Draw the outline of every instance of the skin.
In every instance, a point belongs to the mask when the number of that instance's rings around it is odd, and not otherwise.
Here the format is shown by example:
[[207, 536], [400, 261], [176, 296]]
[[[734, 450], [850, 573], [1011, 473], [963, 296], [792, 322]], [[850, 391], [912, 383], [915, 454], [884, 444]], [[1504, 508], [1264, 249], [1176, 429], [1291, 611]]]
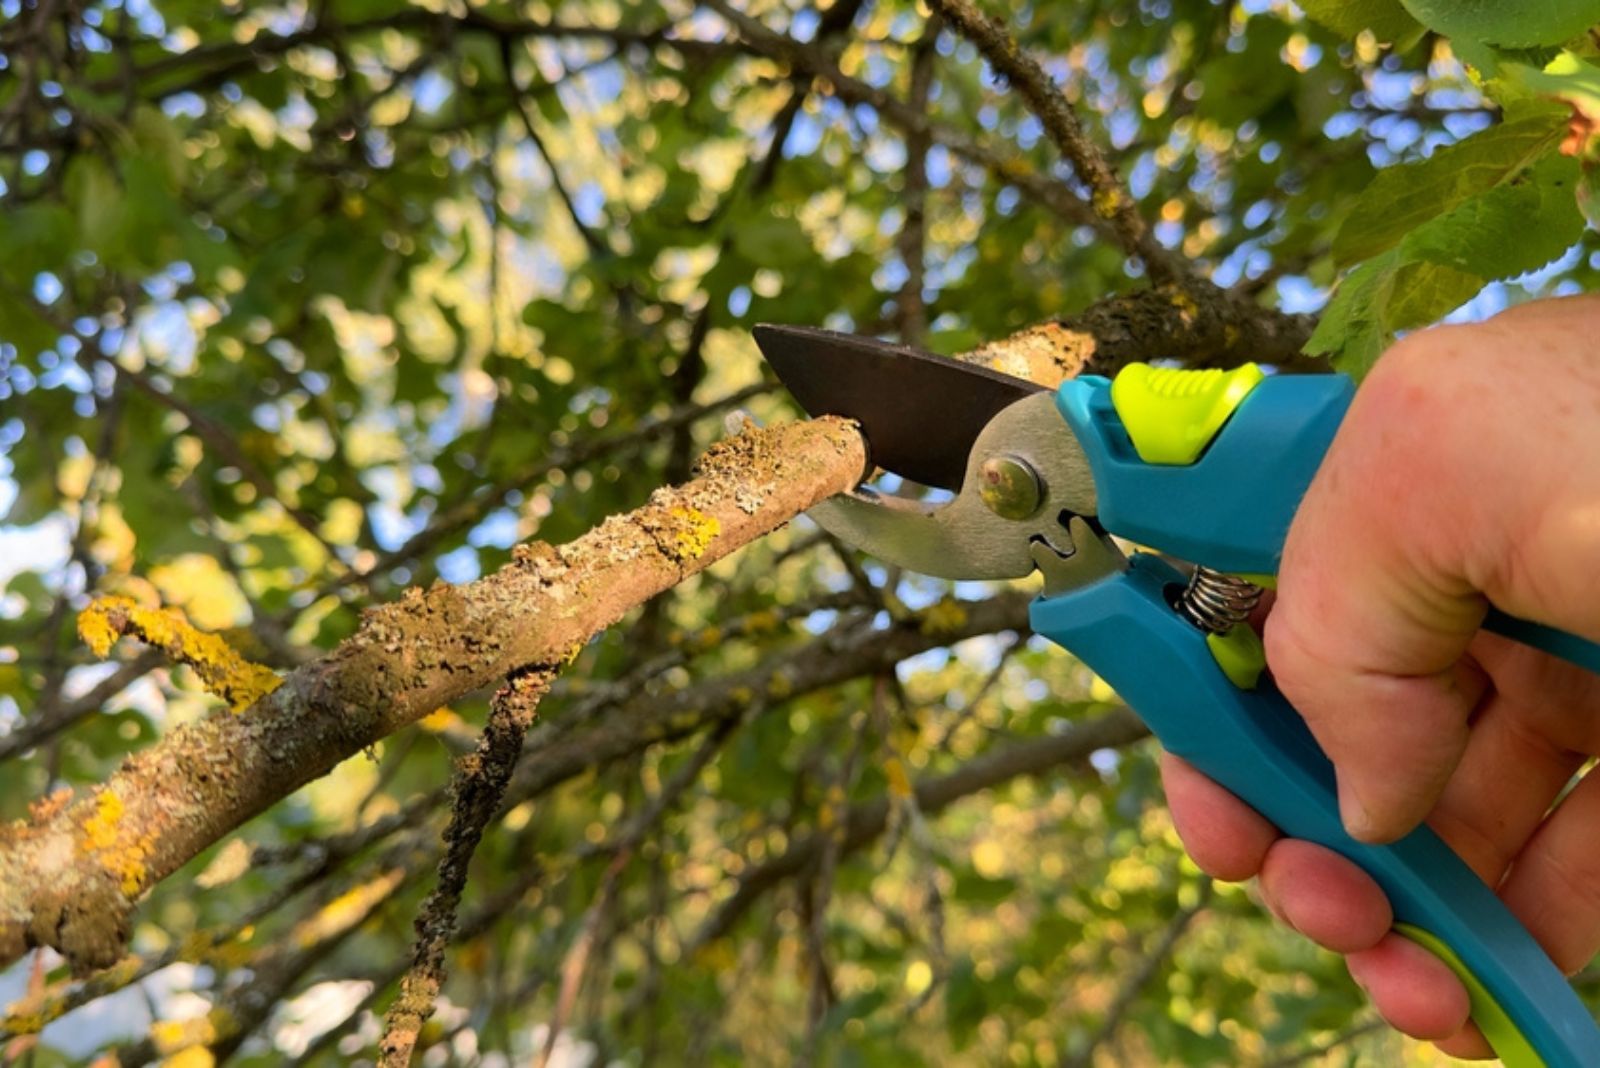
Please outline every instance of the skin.
[[[1600, 641], [1600, 296], [1534, 301], [1479, 324], [1435, 327], [1390, 348], [1362, 386], [1292, 525], [1264, 638], [1271, 673], [1337, 767], [1342, 818], [1354, 838], [1390, 842], [1425, 820], [1497, 891], [1564, 971], [1575, 972], [1600, 952], [1600, 776], [1588, 775], [1551, 808], [1586, 759], [1600, 753], [1600, 677], [1478, 629], [1487, 604]], [[1166, 755], [1162, 770], [1177, 830], [1198, 866], [1220, 879], [1257, 879], [1269, 909], [1292, 928], [1337, 953], [1391, 1025], [1459, 1057], [1488, 1057], [1490, 1048], [1468, 1019], [1466, 991], [1442, 963], [1389, 931], [1393, 916], [1381, 890], [1358, 868], [1322, 847], [1281, 837], [1265, 819], [1180, 759]]]

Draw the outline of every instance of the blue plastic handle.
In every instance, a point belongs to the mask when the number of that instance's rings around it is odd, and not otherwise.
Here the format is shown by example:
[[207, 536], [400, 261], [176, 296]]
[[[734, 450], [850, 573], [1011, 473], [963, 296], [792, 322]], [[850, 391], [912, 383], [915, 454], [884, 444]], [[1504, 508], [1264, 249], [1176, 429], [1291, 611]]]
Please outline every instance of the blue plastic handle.
[[[1112, 404], [1108, 379], [1089, 375], [1063, 384], [1057, 394], [1057, 407], [1082, 445], [1097, 486], [1099, 522], [1112, 533], [1188, 561], [1235, 574], [1276, 574], [1289, 524], [1353, 397], [1354, 385], [1345, 375], [1272, 376], [1254, 387], [1196, 463], [1184, 465], [1151, 465], [1140, 460]], [[1600, 645], [1563, 631], [1490, 610], [1483, 627], [1600, 673]]]
[[1420, 927], [1441, 939], [1480, 981], [1549, 1068], [1593, 1068], [1600, 1063], [1600, 1031], [1559, 970], [1499, 899], [1433, 832], [1424, 827], [1393, 843], [1379, 847], [1350, 839], [1340, 823], [1333, 770], [1293, 707], [1264, 679], [1255, 690], [1240, 690], [1225, 677], [1198, 631], [1170, 609], [1166, 587], [1185, 582], [1181, 574], [1153, 556], [1136, 555], [1131, 570], [1059, 596], [1040, 598], [1030, 609], [1033, 630], [1068, 649], [1110, 684], [1148, 724], [1165, 747], [1186, 759], [1266, 816], [1287, 835], [1316, 842], [1345, 855], [1370, 874], [1389, 897], [1397, 921]]
[[[1349, 838], [1340, 821], [1333, 770], [1298, 714], [1265, 678], [1252, 690], [1239, 689], [1221, 672], [1202, 633], [1174, 612], [1167, 595], [1184, 577], [1154, 557], [1136, 555], [1131, 570], [1065, 594], [1038, 600], [1031, 611], [1034, 629], [1077, 655], [1123, 697], [1165, 745], [1246, 801], [1289, 835], [1331, 847], [1367, 870], [1389, 897], [1398, 923], [1413, 925], [1443, 940], [1501, 1008], [1533, 1051], [1520, 1063], [1575, 1068], [1600, 1066], [1600, 1030], [1554, 964], [1498, 898], [1434, 833], [1424, 827], [1394, 843], [1377, 847]], [[1236, 573], [1275, 574], [1290, 521], [1354, 394], [1353, 384], [1341, 375], [1268, 378], [1244, 399], [1203, 454], [1192, 464], [1157, 466], [1140, 460], [1111, 402], [1108, 380], [1091, 376], [1065, 383], [1057, 395], [1058, 408], [1083, 447], [1096, 482], [1100, 523], [1114, 534], [1216, 569]], [[1564, 632], [1491, 612], [1484, 626], [1599, 672], [1600, 645]]]

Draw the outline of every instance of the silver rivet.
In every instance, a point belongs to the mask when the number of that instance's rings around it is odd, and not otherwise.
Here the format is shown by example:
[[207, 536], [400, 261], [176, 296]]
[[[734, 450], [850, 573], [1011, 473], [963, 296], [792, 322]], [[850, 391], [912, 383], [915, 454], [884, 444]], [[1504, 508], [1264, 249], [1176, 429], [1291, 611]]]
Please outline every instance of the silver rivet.
[[986, 506], [997, 515], [1010, 520], [1026, 519], [1039, 509], [1043, 494], [1039, 477], [1031, 466], [1023, 459], [1009, 454], [985, 459], [980, 468], [981, 481], [980, 496]]

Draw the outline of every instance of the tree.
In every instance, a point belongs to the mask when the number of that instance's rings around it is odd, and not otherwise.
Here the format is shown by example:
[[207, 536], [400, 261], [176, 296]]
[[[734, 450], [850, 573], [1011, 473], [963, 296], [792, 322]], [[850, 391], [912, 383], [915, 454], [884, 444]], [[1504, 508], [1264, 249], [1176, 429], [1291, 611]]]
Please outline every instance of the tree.
[[[1212, 886], [1183, 860], [1160, 802], [1143, 727], [1076, 663], [1026, 636], [1025, 590], [943, 585], [858, 556], [803, 523], [763, 536], [862, 473], [861, 439], [837, 421], [797, 422], [747, 340], [757, 320], [824, 323], [920, 343], [1047, 383], [1141, 359], [1363, 371], [1397, 331], [1590, 282], [1593, 238], [1582, 224], [1596, 85], [1589, 4], [1326, 3], [1094, 2], [987, 17], [962, 0], [733, 4], [329, 2], [280, 6], [15, 0], [0, 5], [0, 391], [8, 581], [0, 629], [0, 945], [8, 1052], [47, 1065], [113, 1049], [120, 1064], [433, 1059], [607, 1057], [642, 1063], [1340, 1063], [1401, 1057], [1333, 959], [1270, 927], [1241, 887]], [[105, 1033], [78, 1009], [106, 998]]]

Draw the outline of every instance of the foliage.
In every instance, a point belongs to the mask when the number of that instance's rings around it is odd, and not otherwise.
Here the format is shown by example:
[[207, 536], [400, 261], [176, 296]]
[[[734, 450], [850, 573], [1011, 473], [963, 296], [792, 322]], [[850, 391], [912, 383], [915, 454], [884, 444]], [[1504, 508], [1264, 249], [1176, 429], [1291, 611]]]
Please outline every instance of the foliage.
[[[1384, 25], [1393, 34], [1408, 14], [1448, 38], [1467, 60], [1490, 100], [1502, 106], [1504, 120], [1419, 160], [1388, 169], [1368, 185], [1334, 237], [1334, 262], [1360, 265], [1347, 276], [1309, 344], [1309, 353], [1330, 355], [1336, 365], [1353, 374], [1363, 374], [1398, 332], [1430, 324], [1479, 293], [1487, 283], [1528, 273], [1554, 262], [1577, 243], [1584, 230], [1584, 205], [1591, 201], [1574, 165], [1556, 156], [1578, 154], [1572, 138], [1562, 139], [1563, 99], [1581, 115], [1577, 101], [1600, 72], [1569, 50], [1550, 56], [1504, 50], [1559, 45], [1579, 36], [1600, 18], [1600, 5], [1588, 2], [1483, 5], [1435, 0], [1385, 0], [1336, 17], [1321, 16], [1342, 31], [1373, 34], [1358, 24]], [[1549, 63], [1544, 71], [1528, 65], [1530, 58]], [[1586, 38], [1573, 47], [1590, 47]]]
[[[410, 584], [465, 580], [501, 565], [525, 538], [565, 541], [686, 474], [735, 396], [761, 420], [795, 414], [766, 380], [747, 331], [765, 319], [897, 335], [948, 353], [1145, 286], [1145, 271], [1086, 217], [1028, 192], [1024, 171], [1073, 197], [1085, 193], [1034, 115], [962, 40], [908, 0], [763, 0], [740, 7], [769, 29], [817, 43], [844, 72], [934, 120], [925, 148], [889, 115], [779, 61], [716, 13], [676, 0], [443, 3], [361, 0], [253, 5], [172, 0], [0, 0], [0, 624], [0, 817], [17, 818], [54, 786], [99, 784], [129, 751], [219, 705], [187, 668], [155, 668], [124, 644], [101, 666], [74, 631], [91, 592], [172, 609], [280, 672], [327, 649]], [[1149, 743], [1129, 743], [920, 810], [911, 789], [1107, 713], [1109, 695], [1072, 660], [1033, 641], [984, 633], [942, 650], [990, 591], [905, 576], [847, 554], [801, 523], [697, 577], [580, 652], [543, 704], [528, 751], [597, 736], [611, 717], [729, 689], [745, 713], [732, 726], [630, 754], [519, 797], [479, 848], [440, 1014], [423, 1037], [468, 1064], [483, 1051], [532, 1056], [589, 917], [596, 934], [565, 1033], [627, 1063], [787, 1064], [799, 1049], [834, 1064], [1053, 1063], [1082, 1054], [1102, 1064], [1438, 1062], [1366, 1024], [1361, 998], [1336, 960], [1270, 925], [1243, 887], [1202, 888], [1161, 807]], [[1589, 130], [1563, 155], [1563, 124], [1597, 100], [1587, 3], [1452, 6], [1443, 0], [1330, 3], [1083, 0], [1003, 12], [1024, 48], [1044, 58], [1164, 249], [1251, 306], [1324, 313], [1310, 348], [1359, 374], [1398, 331], [1591, 282], [1593, 242], [1576, 205]], [[162, 1047], [180, 1015], [210, 1026], [261, 998], [273, 1011], [219, 1058], [263, 1066], [303, 1055], [329, 1065], [371, 1055], [429, 884], [452, 758], [469, 751], [489, 700], [482, 694], [346, 763], [152, 891], [134, 934], [162, 1026], [125, 990], [91, 1023], [91, 1008], [44, 1029], [36, 1063], [70, 1063], [102, 1045]], [[0, 976], [9, 1029], [40, 1023], [68, 978], [52, 963]], [[887, 644], [901, 642], [841, 683], [813, 684], [814, 664]], [[1144, 985], [1123, 990], [1177, 915], [1202, 908]], [[658, 799], [660, 811], [614, 877], [606, 844]], [[818, 845], [877, 803], [885, 816], [864, 842]], [[749, 906], [723, 936], [695, 936], [742, 893]], [[953, 150], [950, 130], [988, 146], [992, 167]]]

